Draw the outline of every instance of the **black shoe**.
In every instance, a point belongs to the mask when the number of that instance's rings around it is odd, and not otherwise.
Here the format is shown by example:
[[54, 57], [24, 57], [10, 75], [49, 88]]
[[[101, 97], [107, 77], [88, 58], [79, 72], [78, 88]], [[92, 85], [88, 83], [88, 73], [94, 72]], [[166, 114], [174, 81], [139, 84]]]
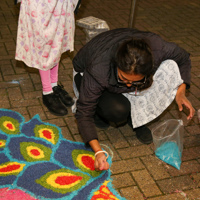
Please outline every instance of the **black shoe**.
[[59, 116], [63, 116], [68, 114], [68, 110], [67, 109], [62, 103], [58, 96], [59, 95], [57, 95], [53, 93], [47, 95], [43, 95], [43, 103], [48, 109], [52, 114]]
[[68, 107], [72, 106], [74, 103], [73, 99], [72, 98], [68, 93], [65, 89], [64, 91], [64, 87], [63, 85], [60, 85], [53, 87], [53, 90], [56, 95], [58, 95], [63, 104]]
[[149, 144], [153, 142], [153, 140], [152, 136], [151, 131], [147, 126], [143, 125], [143, 126], [133, 129], [136, 133], [136, 136], [139, 141], [144, 144]]
[[94, 120], [96, 127], [97, 127], [101, 129], [106, 129], [110, 126], [109, 123], [108, 123], [102, 119], [97, 115], [95, 115]]

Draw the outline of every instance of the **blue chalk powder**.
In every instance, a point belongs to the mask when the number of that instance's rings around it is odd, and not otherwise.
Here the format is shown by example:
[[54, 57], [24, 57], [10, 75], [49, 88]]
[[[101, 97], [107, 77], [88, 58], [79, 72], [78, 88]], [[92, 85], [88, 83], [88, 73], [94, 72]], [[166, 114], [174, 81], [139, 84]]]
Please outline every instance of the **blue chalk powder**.
[[180, 170], [181, 162], [182, 153], [180, 151], [176, 143], [177, 142], [170, 142], [172, 141], [163, 143], [160, 147], [156, 149], [155, 154], [158, 158], [170, 165], [178, 169], [179, 170]]

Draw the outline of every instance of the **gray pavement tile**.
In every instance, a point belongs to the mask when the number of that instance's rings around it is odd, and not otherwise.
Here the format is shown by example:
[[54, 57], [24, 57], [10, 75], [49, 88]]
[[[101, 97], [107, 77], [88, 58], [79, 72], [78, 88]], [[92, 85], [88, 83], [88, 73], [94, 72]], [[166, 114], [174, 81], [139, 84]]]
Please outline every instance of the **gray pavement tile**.
[[174, 177], [169, 179], [165, 179], [157, 181], [157, 183], [163, 193], [165, 193], [165, 194], [174, 192], [178, 190], [181, 191], [192, 189], [193, 189], [195, 185], [192, 179], [188, 176], [181, 176], [179, 177]]

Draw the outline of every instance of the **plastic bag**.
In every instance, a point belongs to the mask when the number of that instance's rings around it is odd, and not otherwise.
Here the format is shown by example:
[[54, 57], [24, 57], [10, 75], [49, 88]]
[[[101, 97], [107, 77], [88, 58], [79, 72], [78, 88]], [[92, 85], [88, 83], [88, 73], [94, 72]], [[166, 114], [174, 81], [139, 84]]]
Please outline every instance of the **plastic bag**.
[[171, 120], [166, 120], [155, 127], [152, 131], [154, 147], [155, 147], [155, 155], [160, 159], [170, 165], [180, 170], [183, 147], [183, 137], [184, 131], [183, 126], [183, 122], [182, 120], [170, 119]]

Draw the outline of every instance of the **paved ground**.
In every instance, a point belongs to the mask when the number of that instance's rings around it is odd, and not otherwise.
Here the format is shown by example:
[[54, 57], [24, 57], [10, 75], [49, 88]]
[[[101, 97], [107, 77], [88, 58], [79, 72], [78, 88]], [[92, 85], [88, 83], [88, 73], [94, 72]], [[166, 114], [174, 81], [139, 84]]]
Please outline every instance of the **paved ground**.
[[[181, 169], [180, 171], [170, 166], [163, 163], [154, 156], [153, 145], [143, 145], [136, 139], [135, 134], [127, 125], [118, 129], [110, 128], [107, 130], [99, 130], [100, 142], [109, 146], [112, 150], [114, 154], [112, 167], [111, 168], [112, 172], [113, 184], [120, 194], [130, 200], [136, 200], [149, 199], [153, 200], [186, 199], [200, 199], [200, 126], [196, 115], [192, 121], [186, 121], [186, 109], [181, 113], [177, 111], [177, 107], [174, 102], [165, 113], [154, 123], [150, 124], [150, 129], [161, 120], [174, 118], [183, 120], [185, 127], [184, 146]], [[57, 117], [49, 113], [42, 103], [41, 94], [41, 83], [37, 70], [27, 68], [22, 62], [16, 62], [14, 58], [18, 16], [19, 10], [19, 5], [14, 5], [12, 0], [1, 0], [0, 5], [0, 107], [14, 110], [20, 112], [28, 120], [38, 113], [42, 120], [61, 126], [63, 134], [67, 139], [75, 141], [82, 141], [78, 131], [74, 116], [69, 109], [69, 115], [63, 117]], [[200, 0], [138, 0], [135, 14], [134, 27], [142, 30], [146, 30], [158, 33], [164, 38], [170, 41], [177, 43], [191, 53], [192, 67], [192, 80], [191, 89], [186, 94], [197, 111], [200, 107]], [[130, 14], [131, 0], [84, 0], [76, 19], [92, 16], [105, 20], [111, 29], [122, 27], [128, 27], [129, 16]], [[60, 66], [59, 79], [64, 85], [67, 90], [73, 95], [72, 86], [72, 64], [71, 59], [76, 53], [85, 43], [85, 33], [77, 26], [75, 38], [75, 52], [70, 54], [68, 53], [63, 54]]]

